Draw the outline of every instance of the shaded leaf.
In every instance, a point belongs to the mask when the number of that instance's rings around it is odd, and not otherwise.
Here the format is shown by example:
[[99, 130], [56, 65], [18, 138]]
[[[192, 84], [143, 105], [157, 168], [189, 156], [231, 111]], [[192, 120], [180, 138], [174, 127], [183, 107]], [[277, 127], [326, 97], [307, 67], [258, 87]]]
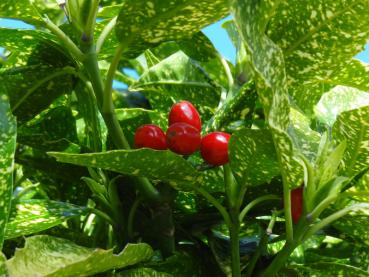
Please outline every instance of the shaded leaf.
[[333, 223], [334, 228], [338, 229], [342, 233], [340, 237], [342, 238], [349, 237], [356, 241], [360, 241], [361, 244], [369, 245], [369, 228], [368, 215], [356, 214], [358, 215], [347, 215], [341, 218]]
[[82, 215], [87, 212], [87, 208], [67, 203], [48, 200], [31, 199], [15, 203], [15, 207], [12, 208], [7, 226], [6, 228], [5, 239], [10, 239], [35, 233], [45, 230], [60, 224], [66, 220], [73, 217]]
[[159, 272], [149, 268], [138, 268], [136, 269], [132, 269], [123, 271], [117, 274], [117, 276], [126, 277], [143, 277], [141, 276], [150, 277], [173, 277], [173, 275], [168, 273], [163, 272]]
[[272, 178], [279, 174], [279, 169], [277, 157], [270, 132], [266, 130], [243, 129], [233, 134], [229, 146], [230, 162], [232, 170], [239, 184], [249, 186], [262, 184], [271, 181]]
[[[38, 31], [21, 30], [11, 29], [0, 29], [0, 45], [11, 50], [17, 49], [10, 57], [12, 68], [5, 68], [0, 70], [0, 80], [4, 85], [9, 95], [11, 107], [13, 112], [19, 121], [24, 121], [32, 118], [41, 111], [46, 108], [58, 97], [73, 90], [73, 79], [70, 75], [75, 73], [73, 68], [74, 62], [63, 51], [61, 47], [53, 41], [54, 37]], [[14, 62], [11, 58], [14, 57]]]
[[305, 266], [292, 266], [292, 268], [295, 268], [305, 273], [309, 276], [324, 277], [334, 277], [338, 276], [343, 277], [353, 277], [351, 276], [360, 277], [365, 277], [369, 276], [369, 273], [359, 268], [348, 265], [338, 263], [328, 262], [321, 262], [317, 263], [308, 264]]
[[152, 107], [166, 113], [168, 112], [172, 104], [182, 100], [187, 100], [196, 104], [201, 115], [208, 117], [213, 111], [218, 104], [220, 96], [220, 87], [216, 86], [199, 66], [188, 57], [181, 51], [172, 55], [144, 72], [138, 81], [130, 87], [130, 90], [136, 90], [145, 92], [150, 101]]
[[[21, 126], [18, 130], [18, 142], [22, 144], [46, 151], [48, 150], [72, 152], [79, 152], [80, 148], [77, 144], [78, 144], [75, 119], [70, 108], [63, 106], [49, 109]], [[59, 123], [63, 121], [63, 125]]]
[[11, 198], [13, 190], [13, 179], [14, 159], [14, 155], [16, 147], [16, 120], [11, 113], [9, 103], [9, 98], [5, 95], [1, 82], [0, 84], [0, 153], [0, 221], [0, 249], [2, 248], [6, 226], [9, 215], [11, 202]]
[[11, 276], [82, 276], [87, 276], [106, 271], [112, 269], [125, 267], [146, 260], [151, 257], [153, 251], [149, 245], [145, 244], [129, 244], [118, 254], [113, 254], [113, 250], [92, 249], [79, 246], [70, 241], [64, 239], [42, 235], [27, 238], [24, 248], [16, 250], [15, 256], [6, 262]]
[[208, 121], [204, 127], [205, 132], [209, 132], [219, 130], [223, 131], [227, 126], [230, 122], [234, 121], [239, 120], [249, 121], [249, 127], [251, 127], [253, 113], [257, 96], [255, 89], [252, 83], [247, 83], [241, 88], [237, 91], [233, 92], [230, 92], [223, 104], [220, 108], [218, 108], [212, 118]]
[[61, 162], [90, 167], [96, 167], [121, 173], [136, 176], [141, 176], [156, 180], [171, 181], [175, 183], [179, 183], [195, 181], [199, 175], [193, 167], [180, 156], [170, 151], [159, 151], [146, 148], [134, 150], [117, 150], [100, 153], [84, 154], [74, 154], [51, 152], [48, 153]]

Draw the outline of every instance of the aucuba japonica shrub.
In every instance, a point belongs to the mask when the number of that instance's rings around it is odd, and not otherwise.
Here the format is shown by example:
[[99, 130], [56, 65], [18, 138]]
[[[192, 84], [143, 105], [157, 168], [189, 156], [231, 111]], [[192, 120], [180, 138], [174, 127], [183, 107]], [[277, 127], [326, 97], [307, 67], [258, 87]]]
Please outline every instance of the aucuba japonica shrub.
[[[354, 58], [363, 50], [369, 38], [369, 0], [349, 1], [203, 0], [121, 0], [68, 0], [1, 0], [0, 18], [16, 19], [30, 25], [28, 29], [0, 28], [0, 150], [0, 276], [9, 276], [226, 276], [368, 276], [369, 150], [369, 65]], [[237, 51], [236, 60], [233, 64], [220, 54], [201, 29], [229, 15], [223, 26]], [[113, 80], [125, 84], [128, 89], [113, 89]], [[127, 70], [137, 72], [137, 79], [127, 74]]]

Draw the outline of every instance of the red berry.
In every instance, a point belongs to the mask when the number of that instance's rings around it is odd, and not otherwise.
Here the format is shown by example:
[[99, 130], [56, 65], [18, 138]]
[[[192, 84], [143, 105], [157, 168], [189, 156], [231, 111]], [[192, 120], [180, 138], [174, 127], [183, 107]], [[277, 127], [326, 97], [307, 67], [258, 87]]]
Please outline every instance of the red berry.
[[200, 131], [194, 127], [186, 123], [180, 122], [179, 123], [175, 123], [168, 128], [166, 135], [166, 141], [169, 149], [178, 154], [185, 155], [189, 155], [193, 153], [199, 149], [201, 141]]
[[142, 147], [155, 149], [158, 150], [163, 150], [167, 149], [166, 143], [165, 134], [161, 129], [160, 127], [152, 124], [146, 124], [148, 125], [143, 125], [137, 129], [135, 135], [134, 139], [135, 147], [138, 148], [142, 148]]
[[301, 216], [303, 208], [303, 187], [301, 187], [291, 190], [291, 210], [293, 222], [295, 224], [297, 224]]
[[221, 132], [212, 132], [202, 138], [201, 145], [201, 156], [208, 164], [217, 166], [226, 164], [229, 160], [228, 155], [228, 143], [230, 139], [231, 135], [227, 133]]
[[181, 101], [181, 102], [174, 104], [171, 109], [169, 115], [169, 126], [170, 126], [175, 123], [182, 122], [186, 123], [198, 129], [199, 130], [201, 130], [201, 121], [200, 116], [197, 110], [196, 109], [190, 102], [186, 101]]

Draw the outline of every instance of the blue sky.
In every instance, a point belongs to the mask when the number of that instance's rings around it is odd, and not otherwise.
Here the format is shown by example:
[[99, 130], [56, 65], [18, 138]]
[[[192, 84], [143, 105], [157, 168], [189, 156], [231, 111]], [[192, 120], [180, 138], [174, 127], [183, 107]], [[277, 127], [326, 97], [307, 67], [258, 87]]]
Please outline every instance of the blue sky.
[[[209, 38], [211, 40], [218, 51], [229, 60], [234, 63], [236, 54], [235, 49], [232, 44], [228, 37], [226, 32], [221, 26], [222, 23], [231, 18], [229, 17], [226, 18], [211, 25], [203, 29], [203, 31]], [[32, 26], [19, 21], [10, 20], [6, 19], [0, 19], [0, 27], [23, 28], [32, 28]], [[357, 58], [365, 62], [369, 63], [369, 42], [366, 47], [366, 50], [359, 54]]]

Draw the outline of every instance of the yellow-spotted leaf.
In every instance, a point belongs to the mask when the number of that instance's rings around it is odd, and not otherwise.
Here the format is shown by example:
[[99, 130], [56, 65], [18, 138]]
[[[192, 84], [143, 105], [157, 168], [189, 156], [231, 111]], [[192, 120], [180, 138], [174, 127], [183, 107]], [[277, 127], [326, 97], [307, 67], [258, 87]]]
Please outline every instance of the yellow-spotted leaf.
[[87, 208], [78, 206], [69, 203], [47, 200], [31, 199], [15, 203], [11, 211], [7, 226], [6, 225], [5, 239], [10, 239], [35, 233], [45, 230], [60, 224], [70, 218], [82, 215], [87, 212]]
[[8, 219], [10, 210], [12, 191], [13, 193], [13, 179], [14, 157], [16, 146], [16, 120], [11, 113], [9, 103], [9, 98], [5, 95], [1, 82], [0, 85], [0, 153], [0, 250], [3, 243], [6, 226]]
[[10, 276], [46, 276], [50, 277], [85, 276], [91, 276], [112, 269], [117, 269], [133, 265], [139, 262], [147, 260], [152, 256], [153, 252], [150, 246], [144, 243], [136, 244], [127, 244], [125, 248], [118, 254], [113, 254], [113, 250], [95, 249], [83, 247], [65, 239], [42, 235], [27, 238], [24, 248], [16, 250], [14, 257], [6, 262]]

